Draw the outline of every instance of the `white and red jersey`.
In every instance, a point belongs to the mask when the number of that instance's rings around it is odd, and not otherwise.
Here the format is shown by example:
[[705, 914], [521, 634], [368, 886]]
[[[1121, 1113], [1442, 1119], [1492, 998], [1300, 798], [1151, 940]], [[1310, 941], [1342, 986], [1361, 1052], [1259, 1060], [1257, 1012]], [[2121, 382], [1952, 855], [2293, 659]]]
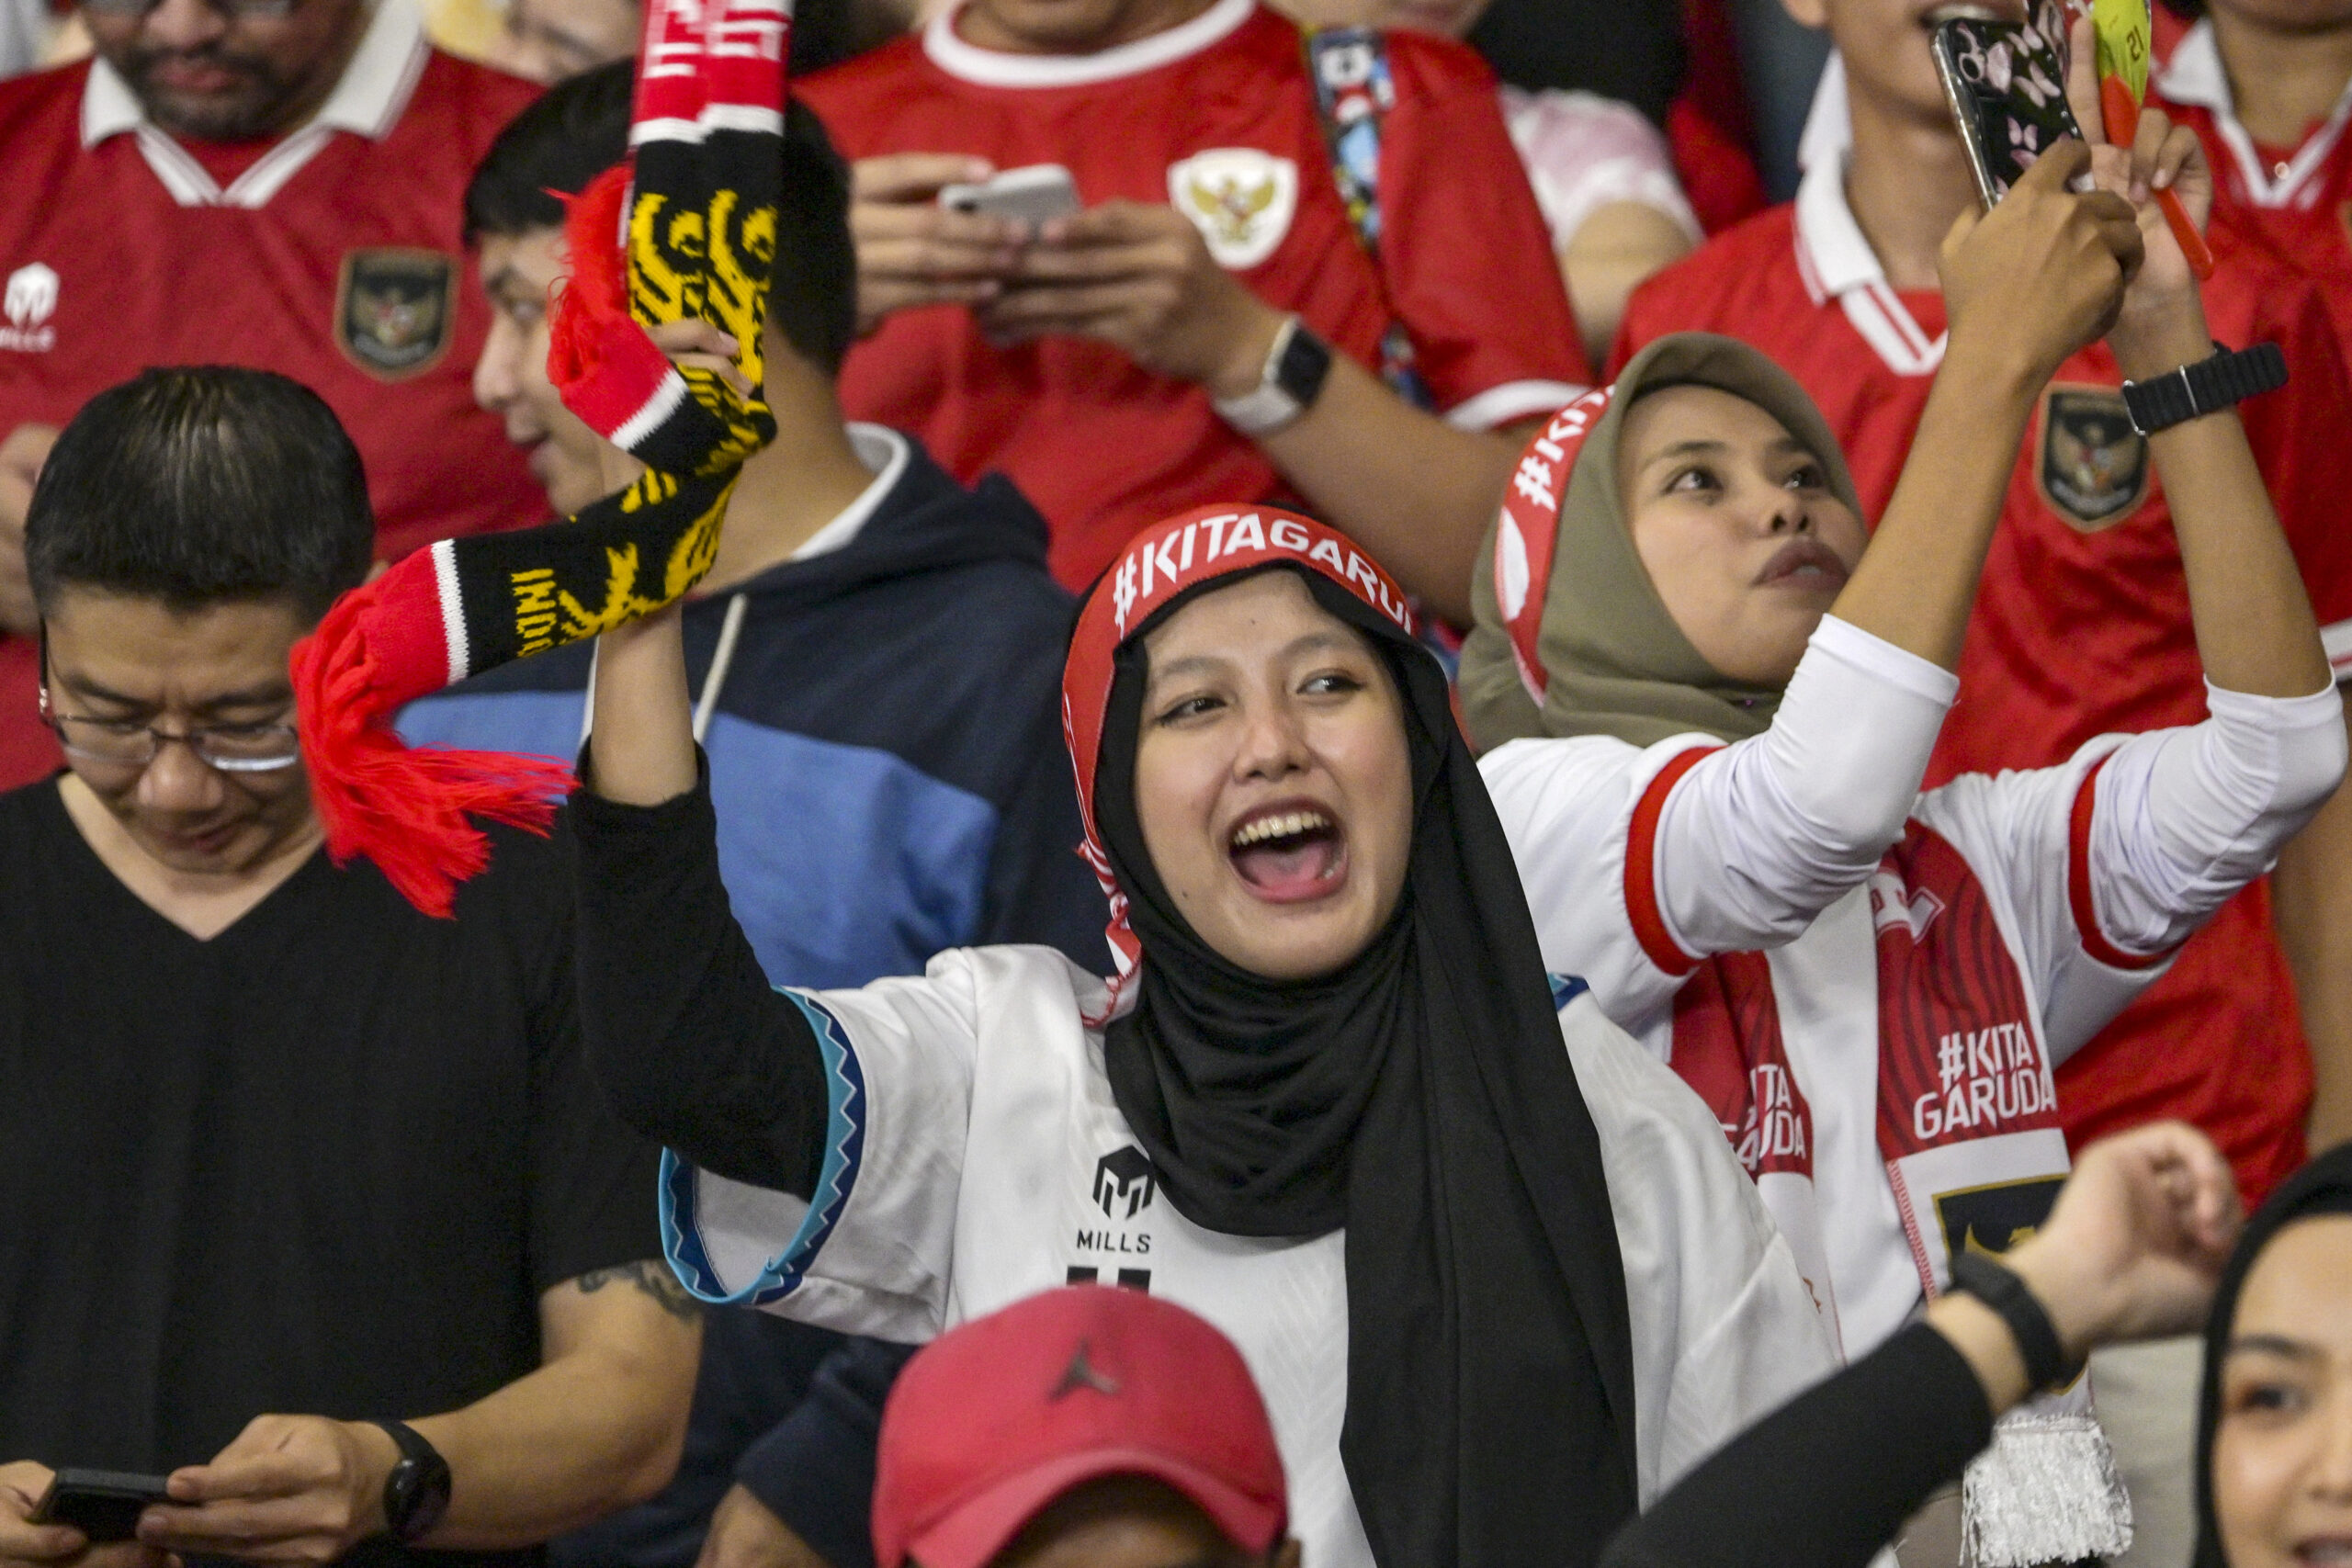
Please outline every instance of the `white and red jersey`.
[[2156, 976], [2178, 942], [2269, 861], [2332, 789], [2344, 765], [2342, 710], [2334, 690], [2286, 702], [2214, 691], [2215, 717], [2191, 728], [2094, 739], [2058, 768], [1959, 778], [1915, 794], [1954, 683], [1948, 673], [1832, 617], [1822, 624], [1767, 734], [1726, 747], [1705, 736], [1681, 736], [1645, 749], [1610, 738], [1516, 740], [1480, 763], [1519, 863], [1548, 966], [1584, 976], [1605, 1011], [1672, 1066], [1712, 1105], [1853, 1357], [1899, 1328], [1961, 1249], [2001, 1251], [2038, 1224], [2068, 1165], [2052, 1073]]
[[2352, 362], [2352, 81], [2348, 81], [2329, 115], [2310, 128], [2299, 146], [2273, 148], [2256, 141], [2236, 118], [2230, 86], [2210, 20], [2199, 20], [2184, 34], [2152, 84], [2152, 95], [2169, 114], [2197, 130], [2217, 178], [2212, 247], [2222, 270], [2287, 268], [2317, 285], [2334, 314], [2347, 362]]
[[[1213, 255], [1269, 305], [1297, 313], [1337, 351], [1374, 368], [1384, 332], [1401, 321], [1435, 405], [1456, 425], [1482, 429], [1547, 412], [1571, 400], [1590, 378], [1544, 223], [1501, 115], [1494, 77], [1468, 48], [1403, 31], [1386, 40], [1394, 98], [1380, 132], [1378, 264], [1366, 253], [1340, 195], [1299, 29], [1252, 0], [1221, 0], [1189, 22], [1130, 44], [1086, 56], [1015, 55], [976, 49], [959, 37], [953, 9], [922, 31], [795, 85], [848, 158], [919, 151], [976, 154], [1002, 169], [1051, 162], [1068, 166], [1087, 206], [1115, 200], [1172, 205], [1200, 227]], [[1138, 528], [1201, 503], [1280, 502], [1288, 489], [1266, 457], [1216, 416], [1204, 389], [1142, 369], [1107, 343], [1063, 336], [1000, 348], [985, 340], [967, 310], [944, 307], [897, 312], [850, 354], [840, 385], [851, 416], [909, 430], [967, 483], [991, 468], [1009, 474], [1050, 520], [1052, 570], [1067, 586], [1084, 587]]]
[[[92, 394], [158, 365], [231, 363], [281, 372], [312, 389], [331, 405], [362, 454], [386, 559], [439, 537], [541, 522], [547, 502], [496, 418], [474, 406], [469, 384], [489, 317], [461, 239], [461, 193], [491, 140], [538, 89], [430, 49], [413, 0], [381, 0], [338, 85], [306, 126], [268, 144], [183, 144], [151, 124], [123, 80], [102, 62], [86, 62], [0, 84], [0, 145], [7, 149], [8, 177], [0, 183], [0, 434], [28, 422], [62, 426]], [[0, 788], [35, 779], [58, 761], [36, 719], [30, 657], [0, 657], [0, 755], [20, 768], [0, 773]]]
[[[1197, 1311], [1236, 1342], [1263, 1393], [1289, 1480], [1291, 1529], [1320, 1568], [1370, 1568], [1373, 1562], [1339, 1451], [1347, 1403], [1348, 1324], [1344, 1232], [1307, 1239], [1234, 1236], [1200, 1228], [1159, 1198], [1156, 1171], [1114, 1101], [1095, 1019], [1111, 1010], [1106, 984], [1047, 948], [954, 949], [932, 959], [925, 976], [796, 996], [817, 1034], [831, 1095], [831, 1137], [812, 1202], [736, 1182], [664, 1156], [662, 1202], [664, 1245], [680, 1278], [706, 1300], [742, 1302], [840, 1331], [918, 1342], [1041, 1290], [1082, 1281], [1145, 1290]], [[1580, 983], [1555, 982], [1562, 1035], [1599, 1139], [1631, 1314], [1638, 1498], [1645, 1506], [1713, 1450], [1835, 1367], [1797, 1265], [1697, 1099], [1604, 1017]]]
[[[2205, 707], [2184, 574], [2164, 491], [2122, 406], [2112, 354], [2096, 344], [2063, 365], [2035, 410], [1985, 568], [1961, 664], [1961, 696], [1942, 731], [1928, 779], [2061, 764], [2096, 736], [2196, 723]], [[1680, 329], [1716, 331], [1754, 344], [1795, 376], [1820, 406], [1847, 455], [1868, 517], [1882, 513], [1909, 452], [1945, 344], [1940, 294], [1892, 288], [1845, 200], [1842, 156], [1809, 166], [1798, 197], [1717, 237], [1635, 291], [1614, 356], [1620, 365], [1648, 340]], [[2062, 1118], [2075, 1142], [2171, 1115], [2204, 1127], [2231, 1156], [2251, 1201], [2301, 1163], [2312, 1077], [2289, 973], [2270, 923], [2267, 885], [2256, 884], [2218, 915], [2160, 982], [2061, 1077]], [[2352, 531], [2342, 526], [2343, 497], [2352, 491], [2352, 444], [2343, 439], [2342, 411], [2352, 403], [2326, 309], [2309, 285], [2224, 270], [2205, 289], [2212, 333], [2233, 346], [2268, 340], [2283, 345], [2293, 380], [2239, 410], [2341, 678], [2352, 669]]]

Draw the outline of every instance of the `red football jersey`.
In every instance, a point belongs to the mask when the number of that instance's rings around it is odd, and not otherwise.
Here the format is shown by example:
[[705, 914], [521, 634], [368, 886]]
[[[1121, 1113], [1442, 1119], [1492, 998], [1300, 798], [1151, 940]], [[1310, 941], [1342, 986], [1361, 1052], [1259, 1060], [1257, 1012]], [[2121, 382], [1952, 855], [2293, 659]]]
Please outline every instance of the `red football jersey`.
[[[2111, 354], [2100, 344], [2070, 359], [2040, 400], [1990, 553], [1961, 665], [1961, 698], [1945, 725], [1928, 784], [1964, 773], [2057, 765], [2095, 735], [2192, 723], [2204, 716], [2202, 679], [2177, 547], [2144, 441], [2130, 428]], [[1867, 513], [1874, 519], [1891, 496], [1943, 354], [1945, 319], [1940, 295], [1892, 289], [1846, 203], [1840, 159], [1808, 173], [1798, 197], [1713, 241], [1636, 291], [1615, 355], [1620, 364], [1643, 344], [1674, 330], [1713, 330], [1756, 343], [1804, 384], [1840, 438]], [[2251, 1200], [2301, 1163], [2312, 1078], [2288, 971], [2269, 924], [2267, 885], [2256, 885], [2188, 944], [2173, 969], [2060, 1072], [2068, 1136], [2078, 1141], [2166, 1114], [2203, 1125], [2231, 1156]], [[2279, 342], [2295, 377], [2290, 389], [2248, 401], [2241, 411], [2341, 675], [2352, 665], [2352, 532], [2340, 527], [2341, 498], [2352, 491], [2352, 455], [2339, 425], [2348, 395], [2326, 313], [2310, 288], [2225, 268], [2205, 289], [2211, 329], [2225, 343]]]
[[2270, 148], [2256, 143], [2234, 116], [2231, 92], [2210, 21], [2199, 20], [2180, 40], [2154, 84], [2154, 95], [2173, 116], [2196, 129], [2217, 178], [2212, 248], [2223, 263], [2251, 270], [2283, 265], [2315, 283], [2334, 315], [2347, 364], [2352, 362], [2352, 83], [2347, 83], [2332, 113], [2312, 130], [2298, 148]]
[[[432, 51], [413, 0], [382, 0], [341, 82], [313, 120], [248, 164], [224, 189], [189, 151], [147, 123], [123, 80], [103, 63], [85, 62], [0, 84], [0, 145], [8, 149], [10, 176], [0, 184], [0, 434], [28, 421], [62, 426], [89, 396], [155, 365], [229, 362], [284, 372], [321, 393], [348, 430], [366, 461], [382, 556], [395, 557], [435, 538], [542, 521], [546, 500], [496, 419], [474, 406], [469, 383], [489, 316], [460, 241], [462, 190], [492, 139], [538, 90], [534, 85]], [[0, 789], [29, 781], [57, 761], [36, 721], [30, 660], [0, 657]]]
[[[1338, 351], [1373, 367], [1392, 312], [1409, 331], [1418, 370], [1449, 420], [1468, 427], [1489, 427], [1560, 407], [1590, 378], [1542, 219], [1500, 114], [1494, 79], [1472, 51], [1449, 41], [1402, 31], [1387, 39], [1394, 103], [1381, 123], [1379, 267], [1362, 246], [1339, 194], [1298, 28], [1250, 0], [1221, 0], [1193, 20], [1131, 44], [1084, 57], [1018, 55], [978, 50], [957, 36], [952, 12], [925, 29], [797, 85], [847, 157], [937, 151], [986, 156], [1000, 169], [1050, 163], [1067, 165], [1086, 205], [1118, 199], [1173, 205], [1201, 228], [1214, 255], [1266, 302], [1298, 314]], [[1256, 446], [1220, 421], [1204, 389], [1143, 370], [1109, 344], [1065, 336], [997, 348], [960, 307], [899, 311], [850, 354], [840, 388], [850, 414], [917, 433], [942, 463], [967, 481], [996, 468], [1015, 479], [1052, 524], [1051, 566], [1065, 585], [1088, 584], [1137, 528], [1197, 504], [1281, 500], [1287, 489]]]

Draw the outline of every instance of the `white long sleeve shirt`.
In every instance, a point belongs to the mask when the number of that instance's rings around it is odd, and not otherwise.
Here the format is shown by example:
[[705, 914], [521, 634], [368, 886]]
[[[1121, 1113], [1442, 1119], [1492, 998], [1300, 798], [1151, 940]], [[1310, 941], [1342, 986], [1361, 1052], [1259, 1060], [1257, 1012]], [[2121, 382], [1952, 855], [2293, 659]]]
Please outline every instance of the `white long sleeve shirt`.
[[[1770, 731], [1729, 746], [1695, 734], [1641, 748], [1608, 737], [1512, 741], [1480, 764], [1514, 849], [1549, 966], [1587, 979], [1602, 1009], [1663, 1060], [1685, 1068], [1710, 1032], [1772, 1030], [1788, 1075], [1740, 1085], [1750, 1124], [1728, 1126], [1850, 1356], [1871, 1348], [1905, 1321], [1955, 1245], [2005, 1246], [2012, 1230], [1985, 1191], [2064, 1167], [2047, 1075], [2161, 972], [2172, 950], [2242, 886], [2263, 873], [2343, 774], [2345, 729], [2335, 690], [2283, 701], [2208, 688], [2211, 717], [2196, 727], [2091, 740], [2061, 768], [1962, 777], [1922, 795], [1917, 786], [1957, 682], [1949, 673], [1831, 616], [1818, 628]], [[1917, 1013], [1921, 1061], [1885, 1072], [1882, 1047]], [[1956, 1116], [2015, 1134], [1976, 1143], [1965, 1159], [1946, 1146]], [[1890, 975], [1907, 995], [1881, 994]]]

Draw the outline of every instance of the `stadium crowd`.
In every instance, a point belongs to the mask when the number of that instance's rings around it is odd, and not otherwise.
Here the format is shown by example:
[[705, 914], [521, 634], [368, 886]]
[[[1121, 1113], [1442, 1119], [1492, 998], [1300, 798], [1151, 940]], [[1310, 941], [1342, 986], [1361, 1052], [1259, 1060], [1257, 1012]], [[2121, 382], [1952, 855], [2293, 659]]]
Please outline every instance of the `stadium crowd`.
[[[0, 1568], [477, 1563], [598, 1568], [2030, 1568], [2352, 1565], [2352, 0], [0, 0]], [[2007, 30], [1975, 83], [2074, 127], [2015, 160], [1938, 43], [1952, 21]], [[1827, 52], [1806, 104], [1785, 96], [1792, 26]]]

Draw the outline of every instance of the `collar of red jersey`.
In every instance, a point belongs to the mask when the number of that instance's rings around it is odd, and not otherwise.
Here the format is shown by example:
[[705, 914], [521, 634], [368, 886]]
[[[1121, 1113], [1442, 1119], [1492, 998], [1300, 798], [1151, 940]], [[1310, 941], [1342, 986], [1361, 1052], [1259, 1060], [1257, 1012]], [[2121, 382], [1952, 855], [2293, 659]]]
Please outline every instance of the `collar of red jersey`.
[[923, 32], [923, 49], [933, 64], [953, 77], [980, 85], [1016, 88], [1062, 87], [1097, 84], [1130, 76], [1180, 61], [1218, 43], [1239, 28], [1258, 10], [1257, 0], [1217, 0], [1205, 12], [1179, 26], [1117, 47], [1082, 55], [1023, 54], [978, 48], [966, 41], [955, 28], [960, 5], [951, 6], [933, 18]]
[[[404, 109], [429, 52], [419, 0], [377, 0], [369, 24], [335, 88], [305, 128], [340, 130], [378, 140], [390, 133]], [[88, 149], [117, 134], [138, 130], [148, 124], [144, 110], [123, 79], [103, 61], [95, 61], [88, 75], [82, 105], [80, 128], [82, 145]]]
[[[2156, 78], [2156, 90], [2166, 99], [2176, 104], [2200, 107], [2234, 122], [2234, 107], [2229, 84], [2210, 19], [2199, 18], [2184, 35]], [[2330, 118], [2332, 122], [2343, 122], [2352, 103], [2352, 82], [2347, 82]]]
[[1804, 172], [1794, 204], [1793, 221], [1800, 269], [1809, 292], [1818, 304], [1885, 280], [1883, 267], [1852, 213], [1843, 186], [1849, 155], [1842, 145], [1830, 155], [1817, 156]]

